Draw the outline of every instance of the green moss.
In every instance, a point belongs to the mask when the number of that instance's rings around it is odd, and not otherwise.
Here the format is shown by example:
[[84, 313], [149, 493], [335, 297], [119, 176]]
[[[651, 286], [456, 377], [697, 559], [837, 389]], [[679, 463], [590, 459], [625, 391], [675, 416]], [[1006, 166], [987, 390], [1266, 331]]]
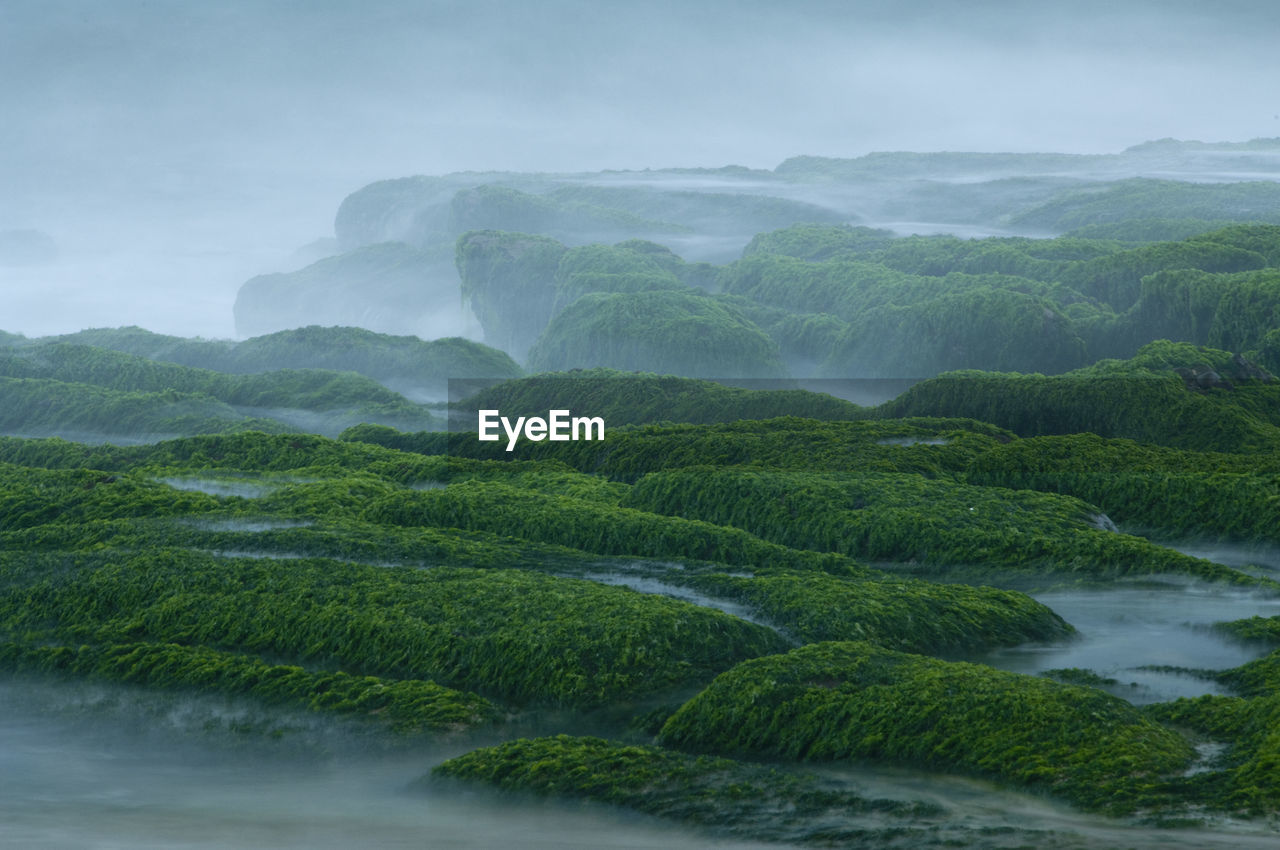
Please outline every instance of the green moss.
[[[876, 421], [826, 422], [790, 417], [774, 419], [734, 421], [710, 425], [673, 425], [607, 429], [604, 442], [532, 443], [522, 440], [509, 455], [495, 443], [481, 443], [469, 434], [449, 435], [448, 450], [456, 455], [498, 458], [506, 457], [555, 459], [580, 470], [631, 483], [650, 471], [701, 465], [752, 465], [804, 469], [916, 472], [932, 477], [963, 470], [976, 455], [1011, 437], [1005, 430], [971, 420], [925, 418]], [[787, 394], [753, 396], [746, 411], [767, 415], [775, 402], [789, 398]], [[624, 406], [620, 413], [627, 415], [630, 408]], [[432, 442], [433, 451], [444, 450]]]
[[[285, 370], [245, 375], [232, 375], [211, 370], [153, 361], [143, 357], [89, 346], [55, 343], [29, 345], [0, 356], [0, 377], [27, 378], [92, 385], [126, 393], [166, 393], [201, 394], [225, 403], [238, 413], [286, 420], [301, 410], [325, 415], [306, 417], [315, 429], [333, 428], [333, 422], [376, 421], [416, 430], [436, 429], [443, 424], [424, 407], [412, 403], [373, 380], [353, 373], [315, 370]], [[48, 427], [47, 415], [35, 420]], [[21, 430], [24, 423], [10, 423], [14, 430]]]
[[1068, 190], [1059, 197], [1013, 218], [1014, 226], [1059, 231], [1095, 224], [1158, 217], [1225, 221], [1280, 222], [1280, 188], [1269, 182], [1201, 183], [1136, 178], [1114, 182], [1102, 189]]
[[1112, 686], [1119, 684], [1118, 680], [1110, 677], [1104, 677], [1090, 670], [1078, 668], [1057, 668], [1041, 671], [1038, 675], [1068, 684], [1096, 687]]
[[1280, 804], [1280, 773], [1276, 768], [1280, 761], [1280, 698], [1272, 691], [1266, 695], [1248, 699], [1224, 696], [1205, 696], [1149, 706], [1143, 710], [1152, 718], [1177, 727], [1188, 728], [1227, 745], [1226, 751], [1207, 770], [1183, 781], [1188, 796], [1213, 809], [1255, 816], [1275, 810]]
[[665, 422], [709, 423], [791, 416], [828, 420], [862, 419], [870, 415], [867, 409], [822, 393], [783, 389], [747, 389], [673, 375], [639, 374], [599, 368], [570, 372], [544, 373], [501, 383], [469, 397], [456, 406], [465, 410], [500, 409], [505, 416], [544, 415], [550, 409], [568, 409], [604, 418], [610, 429], [623, 425]]
[[384, 723], [401, 734], [454, 732], [495, 722], [499, 716], [498, 708], [482, 697], [446, 688], [429, 681], [351, 675], [343, 672], [309, 671], [297, 666], [274, 665], [252, 656], [178, 644], [136, 643], [101, 646], [25, 646], [7, 642], [0, 645], [0, 666], [9, 670], [55, 672], [172, 689], [247, 695], [272, 703], [295, 704], [317, 711], [351, 715]]
[[[548, 194], [561, 203], [585, 203], [625, 210], [636, 215], [675, 223], [702, 233], [741, 235], [755, 233], [801, 222], [838, 222], [848, 217], [823, 206], [764, 194], [730, 191], [669, 191], [651, 185], [629, 186], [605, 186], [579, 182], [560, 184]], [[758, 179], [764, 174], [733, 174], [723, 170], [699, 170], [688, 170], [723, 177], [747, 176]]]
[[456, 262], [461, 281], [463, 299], [468, 303], [483, 327], [486, 341], [522, 360], [552, 316], [556, 295], [556, 275], [561, 258], [567, 250], [565, 246], [547, 237], [487, 230], [466, 232], [457, 239]]
[[884, 650], [865, 643], [829, 643], [807, 646], [782, 655], [750, 660], [723, 674], [669, 719], [659, 737], [663, 745], [707, 751], [815, 761], [869, 758], [982, 774], [1061, 795], [1086, 808], [1122, 813], [1157, 800], [1160, 780], [1191, 763], [1192, 748], [1179, 736], [1146, 719], [1127, 703], [1094, 690], [998, 671], [978, 665], [949, 662]]
[[1082, 263], [1066, 272], [1059, 280], [1085, 295], [1099, 299], [1117, 309], [1127, 309], [1137, 301], [1141, 291], [1141, 280], [1148, 275], [1171, 269], [1196, 269], [1208, 272], [1237, 272], [1262, 268], [1268, 264], [1266, 258], [1258, 253], [1220, 243], [1195, 241], [1167, 242], [1134, 248]]
[[946, 281], [955, 288], [915, 303], [891, 304], [871, 308], [851, 319], [848, 331], [820, 369], [828, 377], [918, 378], [953, 369], [978, 368], [990, 370], [1019, 369], [1059, 373], [1085, 364], [1085, 344], [1073, 323], [1052, 301], [1039, 295], [991, 285], [984, 276], [960, 286], [952, 275]]
[[459, 483], [445, 489], [423, 492], [391, 492], [367, 505], [360, 518], [376, 524], [411, 527], [431, 526], [493, 532], [608, 555], [705, 560], [746, 567], [779, 566], [857, 575], [863, 569], [842, 555], [800, 551], [762, 540], [742, 530], [674, 516], [660, 516], [644, 511], [552, 493], [538, 493], [494, 481], [473, 481]]
[[782, 377], [785, 373], [776, 343], [734, 309], [704, 296], [674, 291], [591, 293], [580, 297], [551, 320], [529, 353], [529, 367], [538, 372], [597, 366], [700, 377]]
[[[1280, 649], [1238, 667], [1219, 673], [1216, 678], [1236, 691], [1247, 696], [1266, 696], [1280, 693]], [[1268, 622], [1258, 623], [1256, 619], [1220, 626], [1240, 637], [1270, 640], [1275, 638], [1277, 628], [1273, 618]]]
[[689, 231], [683, 226], [637, 215], [626, 210], [570, 198], [532, 194], [505, 186], [486, 184], [458, 191], [449, 203], [452, 214], [451, 229], [454, 233], [482, 229], [549, 234], [564, 238], [583, 233], [600, 234], [644, 233], [661, 234], [681, 234]]
[[596, 738], [560, 736], [544, 738], [520, 739], [466, 753], [436, 766], [431, 776], [482, 784], [508, 791], [593, 800], [716, 829], [720, 833], [754, 841], [766, 840], [826, 844], [832, 839], [833, 822], [873, 814], [897, 823], [896, 828], [874, 829], [845, 827], [841, 832], [842, 846], [881, 846], [906, 832], [920, 839], [926, 830], [904, 830], [914, 819], [942, 814], [938, 807], [927, 803], [864, 798], [829, 781], [723, 758], [692, 756], [657, 747], [629, 745]]
[[807, 643], [838, 640], [863, 640], [885, 648], [932, 654], [967, 651], [1063, 638], [1075, 631], [1051, 610], [1023, 594], [1011, 591], [884, 577], [848, 578], [819, 573], [767, 570], [750, 577], [715, 574], [694, 574], [671, 580], [711, 595], [743, 602], [770, 623]]
[[823, 261], [836, 258], [846, 258], [883, 249], [893, 243], [897, 237], [889, 230], [839, 225], [800, 224], [772, 232], [756, 234], [743, 250], [743, 256], [762, 255], [786, 256], [808, 261]]
[[1228, 224], [1228, 221], [1178, 218], [1140, 218], [1091, 224], [1072, 229], [1064, 236], [1090, 240], [1113, 240], [1130, 243], [1148, 243], [1187, 239], [1217, 230]]
[[1260, 581], [1228, 568], [1153, 545], [1145, 540], [1099, 528], [1097, 508], [1072, 498], [1041, 493], [974, 486], [912, 474], [823, 474], [764, 469], [692, 467], [652, 473], [636, 482], [623, 506], [740, 528], [766, 540], [799, 549], [834, 552], [869, 561], [916, 562], [942, 568], [960, 566], [1023, 571], [1071, 572], [1103, 576], [1168, 572], [1186, 573], [1212, 579], [1242, 582]]
[[364, 323], [399, 333], [415, 333], [441, 311], [441, 301], [453, 293], [456, 281], [446, 255], [425, 252], [399, 241], [362, 246], [335, 256], [325, 257], [297, 271], [259, 275], [246, 281], [237, 293], [233, 311], [238, 335], [254, 336], [292, 325], [337, 325], [358, 314]]
[[[1215, 624], [1215, 629], [1232, 636], [1243, 640], [1263, 642], [1271, 644], [1280, 644], [1280, 617], [1275, 616], [1269, 617], [1254, 616], [1249, 618]], [[1280, 677], [1275, 684], [1280, 685]]]
[[217, 509], [219, 502], [214, 497], [198, 492], [178, 492], [163, 484], [133, 475], [119, 475], [90, 469], [38, 470], [0, 463], [0, 529], [11, 530], [56, 522], [69, 524], [128, 517], [187, 515]]
[[181, 338], [156, 334], [136, 327], [85, 330], [77, 333], [31, 341], [36, 345], [72, 344], [107, 349], [165, 362], [235, 374], [256, 373], [287, 369], [319, 369], [356, 372], [386, 384], [418, 386], [442, 383], [452, 377], [483, 378], [511, 378], [521, 374], [519, 367], [506, 354], [471, 340], [450, 338], [428, 341], [412, 336], [396, 336], [353, 327], [322, 327], [313, 325], [254, 337], [239, 342]]
[[979, 373], [973, 371], [950, 373], [916, 384], [902, 395], [878, 409], [886, 418], [918, 415], [967, 417], [989, 422], [1024, 436], [1084, 433], [1205, 451], [1250, 452], [1272, 450], [1280, 446], [1280, 431], [1271, 419], [1280, 395], [1280, 383], [1248, 385], [1229, 390], [1192, 391], [1177, 374], [1110, 374], [1086, 373], [1055, 376]]
[[785, 642], [770, 630], [688, 603], [583, 581], [518, 570], [480, 570], [442, 567], [430, 570], [367, 566], [315, 559], [286, 560], [222, 559], [196, 552], [152, 548], [146, 554], [36, 555], [25, 553], [0, 557], [0, 630], [36, 646], [48, 643], [103, 645], [141, 642], [172, 643], [267, 656], [298, 664], [364, 676], [428, 680], [512, 702], [592, 707], [698, 682], [740, 660], [782, 648]]
[[1071, 495], [1097, 505], [1114, 521], [1164, 536], [1195, 536], [1208, 539], [1280, 541], [1274, 517], [1280, 473], [1280, 457], [1274, 453], [1254, 454], [1191, 451], [1139, 444], [1129, 440], [1107, 440], [1089, 433], [1067, 436], [1040, 437], [1003, 444], [975, 458], [967, 471], [967, 480], [973, 484], [1031, 489]]
[[185, 434], [241, 432], [254, 430], [278, 433], [296, 431], [293, 426], [271, 419], [245, 415], [226, 404], [201, 393], [186, 393], [170, 390], [155, 392], [132, 392], [113, 390], [91, 385], [35, 378], [0, 378], [0, 431], [22, 434], [67, 433], [126, 438], [159, 438]]

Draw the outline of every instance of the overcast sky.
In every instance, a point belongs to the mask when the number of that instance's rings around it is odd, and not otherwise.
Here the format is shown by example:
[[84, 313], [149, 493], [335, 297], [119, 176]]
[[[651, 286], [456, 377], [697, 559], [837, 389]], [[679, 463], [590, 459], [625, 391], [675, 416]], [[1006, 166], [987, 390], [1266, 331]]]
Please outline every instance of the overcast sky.
[[324, 236], [341, 197], [373, 179], [460, 170], [579, 170], [737, 164], [770, 168], [792, 154], [855, 156], [875, 150], [1037, 150], [1106, 153], [1162, 136], [1226, 141], [1280, 135], [1280, 4], [1269, 2], [819, 2], [743, 2], [564, 0], [426, 2], [271, 0], [4, 0], [0, 5], [0, 227], [42, 227], [65, 240], [78, 215], [95, 220], [182, 221], [173, 238], [184, 245], [226, 227], [225, 210], [238, 208], [264, 244]]
[[78, 172], [102, 161], [182, 173], [197, 162], [232, 174], [264, 168], [335, 173], [351, 178], [469, 169], [566, 170], [736, 163], [767, 168], [797, 152], [847, 156], [887, 149], [1114, 151], [1149, 138], [1241, 139], [1280, 134], [1279, 3], [791, 2], [536, 2], [325, 2], [181, 2], [6, 0], [0, 30], [1, 110], [6, 171], [31, 163]]

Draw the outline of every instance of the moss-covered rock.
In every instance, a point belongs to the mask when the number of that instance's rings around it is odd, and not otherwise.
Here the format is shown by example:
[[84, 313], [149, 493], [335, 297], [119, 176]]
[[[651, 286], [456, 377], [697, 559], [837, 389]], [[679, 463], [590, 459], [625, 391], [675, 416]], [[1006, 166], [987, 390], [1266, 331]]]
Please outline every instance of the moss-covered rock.
[[529, 353], [529, 367], [540, 372], [597, 366], [626, 370], [655, 372], [698, 377], [742, 378], [774, 378], [786, 375], [776, 343], [737, 311], [711, 298], [679, 291], [650, 291], [630, 293], [593, 293], [582, 296], [553, 318]]
[[0, 558], [0, 630], [36, 647], [47, 644], [105, 646], [128, 643], [172, 643], [266, 656], [316, 669], [382, 678], [424, 680], [484, 694], [513, 703], [594, 707], [703, 681], [738, 661], [783, 648], [787, 644], [772, 630], [681, 601], [585, 581], [516, 570], [375, 567], [316, 559], [275, 560], [218, 558], [193, 551], [153, 548], [142, 554], [71, 555], [18, 553]]
[[1155, 802], [1163, 779], [1184, 769], [1194, 757], [1190, 745], [1178, 735], [1146, 719], [1128, 703], [1094, 690], [969, 664], [944, 661], [885, 650], [863, 643], [814, 644], [780, 655], [747, 661], [721, 676], [668, 720], [659, 736], [662, 745], [711, 752], [816, 761], [871, 758], [985, 775], [1061, 795], [1084, 807], [1121, 813]]
[[170, 689], [209, 693], [247, 695], [270, 703], [299, 705], [315, 711], [350, 715], [382, 723], [401, 734], [457, 732], [494, 723], [501, 715], [497, 707], [483, 697], [446, 688], [429, 681], [356, 676], [342, 672], [310, 671], [298, 666], [270, 664], [257, 657], [203, 647], [164, 643], [133, 643], [102, 646], [29, 646], [13, 643], [0, 644], [0, 668], [26, 672], [38, 671], [82, 676]]
[[865, 798], [827, 780], [722, 758], [692, 756], [652, 746], [630, 745], [596, 738], [561, 736], [516, 740], [470, 752], [442, 763], [433, 770], [431, 777], [483, 784], [506, 791], [592, 800], [707, 827], [740, 839], [813, 843], [824, 846], [837, 839], [844, 847], [887, 847], [925, 838], [930, 829], [914, 822], [943, 813], [930, 803]]
[[430, 337], [466, 323], [466, 316], [456, 298], [456, 276], [447, 253], [428, 254], [398, 241], [358, 248], [342, 255], [325, 258], [295, 272], [260, 275], [245, 282], [238, 292], [233, 310], [239, 336], [253, 336], [305, 325], [349, 325], [356, 316], [361, 326], [377, 331]]

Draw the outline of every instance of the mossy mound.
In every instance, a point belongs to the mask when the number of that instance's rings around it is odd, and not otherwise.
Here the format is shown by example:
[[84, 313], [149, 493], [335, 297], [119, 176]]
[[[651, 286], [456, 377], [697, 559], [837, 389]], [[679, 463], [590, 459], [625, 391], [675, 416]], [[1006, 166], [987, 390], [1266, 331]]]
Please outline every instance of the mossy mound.
[[1176, 727], [1187, 728], [1226, 745], [1226, 750], [1202, 771], [1181, 781], [1182, 793], [1213, 809], [1253, 816], [1275, 811], [1280, 803], [1280, 700], [1273, 685], [1267, 695], [1250, 698], [1209, 695], [1149, 706], [1143, 709], [1148, 716]]
[[1177, 374], [1071, 374], [1054, 376], [966, 372], [948, 373], [919, 383], [878, 410], [886, 417], [945, 416], [973, 418], [1003, 427], [1023, 436], [1085, 433], [1203, 451], [1242, 452], [1273, 451], [1280, 447], [1280, 429], [1275, 421], [1280, 395], [1280, 381], [1201, 393], [1189, 389]]
[[482, 783], [501, 790], [590, 800], [621, 806], [654, 815], [713, 828], [715, 832], [743, 839], [813, 843], [826, 847], [837, 840], [842, 847], [896, 847], [925, 839], [930, 832], [915, 822], [941, 816], [941, 808], [924, 802], [864, 798], [830, 781], [723, 758], [692, 756], [652, 746], [630, 745], [596, 738], [562, 736], [517, 740], [467, 753], [436, 766], [430, 778]]
[[651, 473], [638, 481], [621, 504], [626, 507], [740, 528], [762, 539], [798, 549], [838, 553], [861, 560], [911, 562], [945, 569], [958, 566], [1036, 572], [1067, 572], [1101, 576], [1171, 572], [1195, 575], [1213, 580], [1256, 581], [1229, 568], [1162, 548], [1145, 540], [1106, 529], [1096, 508], [1076, 499], [1052, 494], [974, 486], [915, 474], [873, 473], [817, 473], [737, 467], [691, 467]]
[[[108, 434], [130, 434], [129, 427], [138, 423], [164, 434], [165, 425], [181, 434], [224, 431], [195, 416], [185, 422], [173, 416], [174, 400], [180, 398], [209, 418], [244, 420], [240, 430], [256, 426], [291, 431], [290, 425], [333, 434], [357, 422], [374, 422], [416, 430], [435, 430], [444, 424], [422, 405], [415, 404], [370, 378], [353, 373], [313, 369], [290, 369], [248, 374], [233, 374], [157, 361], [104, 348], [55, 342], [28, 345], [0, 352], [0, 378], [48, 381], [40, 386], [66, 385], [67, 393], [84, 404], [91, 396], [80, 385], [100, 387], [96, 404], [85, 404], [71, 413], [64, 404], [53, 406], [15, 398], [11, 410], [26, 412], [24, 417], [7, 416], [2, 426], [17, 432], [79, 427]], [[140, 423], [132, 419], [113, 419], [132, 402], [147, 419]], [[5, 395], [17, 395], [24, 385], [5, 382]], [[171, 420], [152, 421], [167, 414]]]
[[[1280, 645], [1280, 616], [1266, 617], [1254, 616], [1249, 618], [1215, 624], [1216, 629], [1239, 639]], [[1279, 680], [1276, 685], [1280, 686]]]
[[630, 371], [645, 371], [699, 377], [740, 378], [774, 378], [786, 375], [776, 343], [736, 310], [706, 296], [676, 291], [648, 291], [629, 293], [589, 293], [577, 299], [551, 320], [529, 353], [528, 368], [539, 372], [599, 366]]
[[[432, 328], [460, 325], [465, 316], [453, 296], [457, 282], [446, 251], [425, 252], [401, 242], [383, 242], [325, 258], [293, 272], [258, 275], [245, 282], [238, 291], [233, 309], [238, 335], [252, 336], [304, 325], [336, 325], [348, 323], [354, 315], [362, 325], [378, 331], [399, 334], [429, 335]], [[444, 313], [449, 314], [449, 320], [439, 321]]]
[[144, 554], [113, 553], [86, 555], [13, 553], [0, 562], [0, 626], [6, 634], [22, 634], [28, 644], [107, 646], [134, 642], [175, 643], [265, 656], [352, 675], [428, 681], [485, 694], [512, 703], [594, 707], [704, 680], [742, 659], [781, 649], [786, 643], [771, 630], [680, 601], [587, 582], [524, 571], [441, 568], [429, 570], [366, 566], [316, 559], [278, 560], [218, 558], [198, 552], [155, 548]]
[[521, 370], [506, 354], [473, 341], [454, 337], [434, 340], [384, 334], [357, 327], [312, 325], [254, 337], [239, 342], [170, 336], [135, 327], [89, 329], [71, 334], [23, 341], [28, 345], [63, 343], [103, 348], [161, 361], [237, 374], [278, 370], [313, 368], [357, 372], [381, 381], [421, 378], [442, 379], [452, 376], [505, 378], [518, 376]]
[[848, 640], [866, 641], [885, 648], [911, 652], [939, 654], [1063, 639], [1075, 630], [1050, 609], [1021, 593], [993, 588], [943, 584], [882, 576], [852, 578], [820, 573], [765, 569], [750, 577], [716, 573], [688, 575], [677, 582], [709, 595], [742, 602], [769, 622], [805, 643]]
[[985, 775], [1058, 794], [1085, 808], [1120, 813], [1158, 801], [1161, 780], [1190, 764], [1194, 750], [1178, 735], [1146, 719], [1128, 703], [1091, 688], [1066, 685], [971, 664], [949, 662], [881, 649], [865, 643], [813, 644], [782, 655], [750, 660], [722, 675], [669, 719], [658, 736], [662, 745], [703, 751], [816, 761], [871, 758]]
[[169, 389], [156, 392], [135, 392], [115, 390], [93, 385], [36, 378], [0, 378], [0, 432], [33, 436], [64, 435], [94, 439], [154, 440], [193, 434], [213, 434], [253, 431], [284, 433], [299, 431], [296, 426], [271, 418], [248, 415], [203, 393], [187, 393]]
[[163, 643], [134, 643], [99, 646], [27, 646], [7, 642], [0, 645], [0, 667], [18, 671], [56, 672], [170, 689], [223, 694], [245, 694], [271, 703], [300, 705], [312, 710], [350, 715], [387, 724], [392, 730], [402, 734], [457, 732], [495, 722], [501, 713], [486, 699], [421, 680], [356, 676], [341, 672], [308, 671], [300, 667], [268, 663], [256, 657], [202, 647]]
[[[385, 430], [361, 429], [348, 432], [352, 437], [415, 451], [448, 452], [455, 456], [557, 460], [579, 470], [632, 483], [648, 472], [701, 465], [747, 465], [805, 470], [900, 472], [916, 472], [931, 477], [961, 472], [974, 458], [998, 443], [1012, 439], [1008, 431], [972, 420], [919, 418], [902, 420], [854, 421], [818, 421], [787, 416], [774, 419], [738, 421], [705, 425], [652, 425], [636, 428], [608, 428], [604, 441], [558, 443], [519, 441], [511, 454], [494, 442], [481, 443], [469, 434], [437, 435], [401, 435]], [[764, 395], [752, 400], [767, 406], [774, 400]]]
[[1068, 494], [1095, 504], [1116, 522], [1162, 536], [1185, 537], [1191, 535], [1206, 539], [1280, 541], [1280, 526], [1274, 518], [1280, 477], [1280, 454], [1203, 452], [1144, 445], [1129, 440], [1100, 438], [1092, 433], [1011, 441], [975, 458], [966, 473], [966, 480], [974, 484], [1036, 490]]
[[492, 532], [609, 555], [703, 560], [744, 567], [779, 566], [857, 575], [866, 570], [842, 555], [798, 550], [762, 540], [742, 530], [674, 516], [667, 516], [554, 493], [538, 493], [499, 482], [465, 481], [444, 489], [422, 492], [391, 492], [367, 505], [360, 515], [363, 520], [382, 525], [411, 527], [432, 526]]

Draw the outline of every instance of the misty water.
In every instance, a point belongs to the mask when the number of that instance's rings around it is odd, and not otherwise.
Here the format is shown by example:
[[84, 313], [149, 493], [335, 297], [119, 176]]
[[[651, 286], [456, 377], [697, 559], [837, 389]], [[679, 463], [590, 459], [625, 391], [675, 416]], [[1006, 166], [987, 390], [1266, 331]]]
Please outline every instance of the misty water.
[[212, 520], [201, 519], [189, 521], [189, 524], [203, 530], [212, 531], [239, 532], [258, 532], [281, 529], [311, 527], [315, 522], [307, 520], [294, 520], [263, 517], [261, 518], [232, 518]]
[[[703, 831], [600, 805], [542, 800], [417, 781], [439, 762], [491, 741], [478, 740], [392, 745], [354, 724], [219, 698], [168, 695], [125, 687], [20, 679], [0, 683], [0, 846], [62, 850], [133, 848], [347, 848], [352, 847], [551, 848], [784, 849], [793, 845], [720, 838]], [[813, 771], [867, 797], [936, 802], [944, 813], [907, 825], [940, 830], [960, 846], [1026, 846], [1027, 835], [1040, 847], [1224, 848], [1273, 846], [1276, 837], [1265, 824], [1219, 821], [1204, 829], [1163, 830], [1080, 813], [1052, 800], [1005, 789], [981, 780], [879, 765], [814, 766]], [[831, 826], [869, 826], [852, 817]], [[560, 728], [529, 732], [580, 731]]]
[[704, 607], [712, 608], [742, 619], [777, 630], [777, 626], [756, 614], [751, 606], [709, 596], [688, 588], [662, 581], [657, 578], [625, 573], [593, 573], [585, 576], [594, 581], [611, 585], [628, 587], [639, 592], [667, 596]]
[[285, 483], [265, 482], [247, 479], [194, 477], [167, 477], [158, 480], [169, 486], [179, 490], [200, 492], [221, 497], [235, 496], [249, 499], [262, 497], [277, 489]]
[[1280, 548], [1273, 545], [1194, 541], [1175, 541], [1163, 542], [1155, 539], [1156, 542], [1188, 555], [1213, 561], [1252, 575], [1274, 578], [1280, 578]]
[[1211, 680], [1182, 673], [1137, 669], [1146, 666], [1178, 667], [1199, 670], [1219, 670], [1237, 666], [1265, 654], [1265, 648], [1240, 642], [1209, 628], [1215, 623], [1248, 617], [1280, 615], [1280, 597], [1220, 585], [1171, 579], [1158, 585], [1119, 583], [1111, 587], [1029, 593], [1071, 623], [1079, 632], [1074, 638], [1045, 645], [1027, 645], [999, 650], [971, 658], [999, 668], [1029, 674], [1060, 668], [1083, 668], [1119, 682], [1105, 689], [1137, 705], [1213, 693], [1225, 693], [1224, 689]]
[[384, 745], [367, 748], [357, 732], [342, 724], [281, 714], [275, 719], [284, 734], [234, 730], [235, 725], [272, 726], [272, 716], [219, 700], [152, 698], [166, 709], [151, 708], [129, 689], [96, 689], [82, 685], [8, 681], [0, 684], [0, 846], [30, 848], [274, 848], [431, 847], [484, 848], [661, 848], [754, 847], [758, 845], [719, 841], [653, 819], [607, 808], [504, 798], [495, 794], [444, 789], [413, 790], [410, 785], [442, 760], [468, 750], [470, 743], [391, 750]]

